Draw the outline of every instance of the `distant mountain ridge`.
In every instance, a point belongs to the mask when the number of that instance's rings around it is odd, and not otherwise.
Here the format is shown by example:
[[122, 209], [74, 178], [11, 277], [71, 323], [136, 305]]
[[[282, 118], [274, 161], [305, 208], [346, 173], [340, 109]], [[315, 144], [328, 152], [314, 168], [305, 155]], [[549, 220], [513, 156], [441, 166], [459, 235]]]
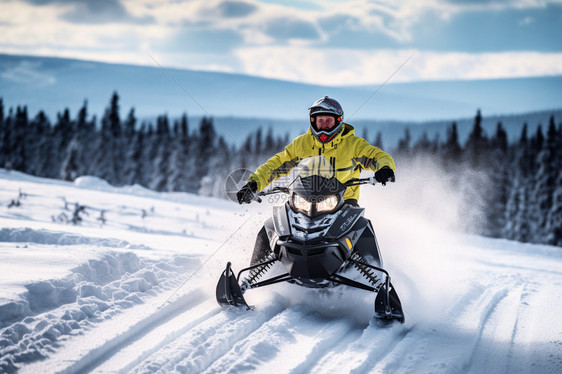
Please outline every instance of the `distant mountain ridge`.
[[111, 93], [116, 90], [120, 95], [123, 117], [130, 107], [135, 107], [137, 117], [152, 117], [165, 113], [175, 117], [186, 111], [191, 116], [212, 115], [218, 117], [262, 118], [276, 120], [306, 120], [307, 108], [318, 97], [329, 95], [338, 99], [344, 107], [348, 121], [373, 120], [425, 121], [472, 117], [478, 107], [486, 114], [512, 114], [562, 108], [562, 76], [470, 81], [388, 83], [367, 102], [366, 101], [380, 86], [331, 87], [268, 79], [244, 75], [165, 68], [105, 63], [70, 59], [0, 54], [0, 94], [6, 108], [26, 104], [32, 117], [42, 108], [53, 121], [57, 113], [68, 107], [73, 116], [87, 99], [89, 112], [99, 117], [108, 104]]

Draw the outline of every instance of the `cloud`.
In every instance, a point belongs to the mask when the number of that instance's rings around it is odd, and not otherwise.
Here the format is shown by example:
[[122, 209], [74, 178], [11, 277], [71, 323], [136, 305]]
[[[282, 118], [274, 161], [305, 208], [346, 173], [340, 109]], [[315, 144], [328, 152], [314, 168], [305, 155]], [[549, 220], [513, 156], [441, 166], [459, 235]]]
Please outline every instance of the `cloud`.
[[307, 15], [285, 6], [274, 4], [265, 4], [253, 1], [209, 0], [199, 2], [189, 3], [191, 12], [186, 12], [183, 24], [197, 25], [208, 30], [218, 30], [218, 29], [235, 31], [243, 35], [246, 43], [255, 45], [274, 44], [278, 43], [283, 44], [293, 40], [312, 40], [321, 38], [315, 21], [306, 19]]
[[549, 5], [545, 8], [521, 9], [508, 9], [500, 11], [485, 11], [481, 10], [460, 12], [454, 15], [449, 19], [441, 19], [437, 13], [428, 13], [424, 19], [412, 26], [413, 39], [412, 43], [404, 43], [401, 47], [408, 47], [431, 50], [476, 52], [527, 51], [557, 52], [562, 50], [562, 43], [554, 31], [562, 28], [562, 5]]
[[280, 18], [268, 19], [264, 26], [265, 26], [265, 33], [277, 40], [300, 39], [316, 39], [320, 36], [314, 24], [306, 21], [287, 17]]
[[111, 62], [147, 63], [144, 50], [157, 53], [163, 64], [182, 68], [228, 71], [313, 83], [322, 82], [331, 85], [373, 83], [384, 81], [412, 52], [417, 50], [415, 64], [410, 63], [396, 76], [396, 80], [462, 79], [551, 74], [560, 74], [559, 54], [562, 50], [562, 44], [557, 36], [562, 24], [562, 3], [548, 0], [482, 1], [471, 2], [460, 0], [349, 0], [345, 1], [265, 0], [110, 0], [87, 1], [81, 0], [16, 0], [3, 3], [0, 18], [0, 31], [6, 36], [0, 45], [1, 51], [86, 58]]
[[132, 16], [126, 9], [119, 0], [94, 0], [90, 1], [82, 0], [24, 0], [28, 3], [38, 6], [57, 5], [65, 8], [70, 7], [70, 9], [62, 13], [61, 19], [74, 23], [98, 24], [122, 22], [125, 23], [133, 23], [146, 24], [156, 22], [152, 16], [136, 17]]
[[[321, 10], [325, 6], [326, 0], [322, 1], [323, 2], [318, 1], [302, 0], [261, 0], [262, 3], [276, 4], [281, 5], [286, 7], [290, 7], [299, 10]], [[338, 1], [340, 0], [335, 0]]]
[[243, 42], [243, 37], [237, 31], [226, 29], [215, 29], [192, 25], [185, 25], [182, 29], [160, 45], [163, 49], [172, 50], [183, 51], [190, 54], [197, 53], [215, 53], [218, 55], [227, 53], [236, 48], [241, 46]]
[[222, 16], [228, 18], [234, 18], [245, 17], [255, 12], [257, 9], [256, 5], [245, 2], [237, 1], [226, 1], [228, 2], [223, 2], [219, 4], [217, 8]]
[[339, 14], [325, 17], [319, 19], [319, 24], [325, 37], [319, 47], [334, 48], [368, 49], [391, 48], [399, 47], [400, 43], [380, 25], [376, 27], [365, 27], [362, 23], [361, 19], [352, 15]]
[[501, 3], [504, 1], [500, 0], [446, 0], [446, 2], [454, 4], [467, 4], [471, 5], [476, 4], [492, 4]]
[[[377, 84], [384, 82], [413, 54], [412, 59], [392, 77], [392, 82], [400, 82], [426, 80], [460, 80], [557, 75], [562, 74], [562, 53], [514, 52], [476, 54], [457, 52], [434, 52], [410, 50], [376, 50], [366, 51], [346, 49], [315, 49], [308, 47], [279, 47], [244, 48], [235, 52], [242, 63], [245, 74], [331, 86]], [[290, 55], [290, 59], [285, 58]]]

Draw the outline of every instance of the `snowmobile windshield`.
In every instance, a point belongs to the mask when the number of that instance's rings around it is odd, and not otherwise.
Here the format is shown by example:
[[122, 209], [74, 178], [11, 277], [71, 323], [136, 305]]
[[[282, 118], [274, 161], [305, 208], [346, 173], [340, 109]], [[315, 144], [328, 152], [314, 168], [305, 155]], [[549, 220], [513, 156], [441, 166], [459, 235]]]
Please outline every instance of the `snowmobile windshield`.
[[335, 171], [333, 165], [329, 163], [327, 159], [323, 156], [315, 156], [302, 159], [298, 164], [294, 170], [294, 179], [300, 178], [304, 178], [314, 176], [319, 176], [328, 179], [335, 178]]
[[333, 211], [340, 207], [343, 202], [343, 194], [346, 188], [343, 184], [336, 179], [334, 167], [328, 162], [324, 156], [316, 156], [301, 160], [294, 171], [294, 179], [290, 186], [290, 205], [293, 210], [299, 211], [311, 216], [319, 215]]

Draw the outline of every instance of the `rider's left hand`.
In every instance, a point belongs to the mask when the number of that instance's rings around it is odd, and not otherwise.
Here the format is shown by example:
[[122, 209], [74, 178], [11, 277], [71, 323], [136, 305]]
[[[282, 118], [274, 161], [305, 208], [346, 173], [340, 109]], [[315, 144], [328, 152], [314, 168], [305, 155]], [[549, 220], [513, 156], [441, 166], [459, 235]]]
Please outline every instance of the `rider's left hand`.
[[385, 166], [379, 170], [375, 172], [375, 179], [384, 186], [389, 181], [394, 182], [394, 174], [393, 170], [389, 167]]
[[257, 190], [257, 182], [251, 180], [243, 186], [237, 193], [237, 197], [239, 204], [247, 203], [247, 204], [251, 203], [254, 199], [254, 195]]

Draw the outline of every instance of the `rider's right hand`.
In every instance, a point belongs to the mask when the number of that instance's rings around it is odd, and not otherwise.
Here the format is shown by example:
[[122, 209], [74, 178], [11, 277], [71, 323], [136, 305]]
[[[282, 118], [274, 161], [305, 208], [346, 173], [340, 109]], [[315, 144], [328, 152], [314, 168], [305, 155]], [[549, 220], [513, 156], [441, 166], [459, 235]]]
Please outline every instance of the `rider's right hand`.
[[249, 180], [237, 193], [237, 197], [239, 204], [247, 203], [247, 204], [251, 203], [254, 199], [254, 195], [257, 191], [257, 182], [252, 180]]
[[384, 186], [385, 186], [388, 181], [394, 182], [394, 173], [392, 169], [387, 166], [384, 166], [376, 172], [375, 173], [375, 179]]

